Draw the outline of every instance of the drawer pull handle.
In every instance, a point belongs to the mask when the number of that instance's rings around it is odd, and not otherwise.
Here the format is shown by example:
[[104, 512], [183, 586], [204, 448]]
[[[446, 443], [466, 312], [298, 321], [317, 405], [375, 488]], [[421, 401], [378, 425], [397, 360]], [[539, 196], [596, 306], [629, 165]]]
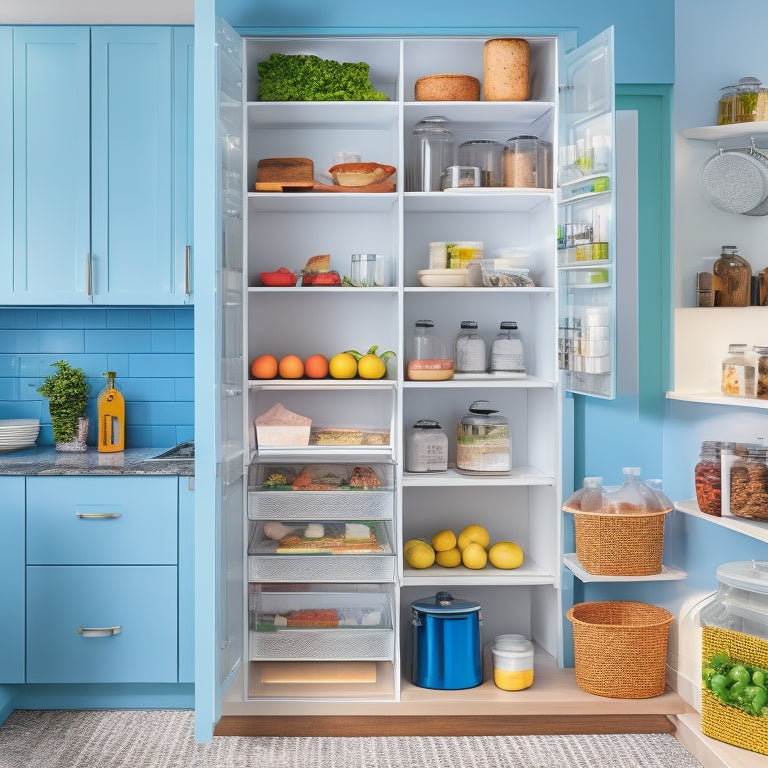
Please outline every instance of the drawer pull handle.
[[78, 627], [77, 630], [80, 635], [84, 637], [105, 637], [117, 635], [121, 633], [121, 625], [105, 627]]
[[115, 519], [121, 517], [121, 513], [117, 512], [109, 512], [93, 513], [77, 512], [76, 514], [78, 518], [85, 519]]

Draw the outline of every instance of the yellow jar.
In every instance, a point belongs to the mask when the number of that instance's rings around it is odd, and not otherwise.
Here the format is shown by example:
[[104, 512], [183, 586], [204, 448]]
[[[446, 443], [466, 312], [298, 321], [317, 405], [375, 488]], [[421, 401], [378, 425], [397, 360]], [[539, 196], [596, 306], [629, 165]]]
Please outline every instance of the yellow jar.
[[494, 640], [492, 649], [494, 668], [494, 682], [500, 689], [512, 691], [522, 690], [531, 686], [534, 678], [533, 644], [521, 634], [506, 634], [497, 636]]

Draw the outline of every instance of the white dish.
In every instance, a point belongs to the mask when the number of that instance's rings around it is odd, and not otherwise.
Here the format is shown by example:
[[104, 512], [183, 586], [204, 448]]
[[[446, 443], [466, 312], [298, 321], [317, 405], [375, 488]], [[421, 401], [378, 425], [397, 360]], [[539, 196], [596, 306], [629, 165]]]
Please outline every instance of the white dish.
[[468, 285], [468, 269], [425, 269], [418, 272], [419, 281], [423, 286], [432, 287], [459, 287]]
[[0, 451], [11, 451], [20, 450], [26, 448], [34, 447], [36, 442], [27, 442], [14, 445], [6, 445], [0, 444]]

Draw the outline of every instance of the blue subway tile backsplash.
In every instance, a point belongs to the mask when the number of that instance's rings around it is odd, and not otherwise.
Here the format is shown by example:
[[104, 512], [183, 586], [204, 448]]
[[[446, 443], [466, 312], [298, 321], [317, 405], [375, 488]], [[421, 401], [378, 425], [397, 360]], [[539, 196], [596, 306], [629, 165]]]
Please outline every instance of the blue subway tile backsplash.
[[55, 371], [51, 365], [61, 359], [84, 370], [91, 386], [91, 396], [86, 415], [90, 416], [89, 444], [96, 442], [96, 397], [105, 383], [103, 372], [116, 370], [116, 383], [126, 399], [126, 447], [167, 447], [194, 438], [193, 321], [193, 308], [106, 308], [102, 307], [64, 308], [0, 308], [0, 418], [41, 418], [41, 429], [38, 444], [54, 444], [47, 401], [36, 391], [46, 377]]

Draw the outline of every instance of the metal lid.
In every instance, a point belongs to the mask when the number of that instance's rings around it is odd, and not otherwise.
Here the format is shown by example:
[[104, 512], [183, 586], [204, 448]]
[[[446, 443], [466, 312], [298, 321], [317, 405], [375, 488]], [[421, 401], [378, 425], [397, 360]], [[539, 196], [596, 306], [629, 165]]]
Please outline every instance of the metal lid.
[[437, 421], [433, 420], [420, 420], [413, 424], [414, 428], [425, 429], [441, 429], [440, 425]]
[[415, 324], [416, 327], [434, 327], [434, 322], [431, 320], [417, 320]]
[[500, 325], [500, 329], [509, 330], [517, 330], [518, 326], [516, 321], [501, 321]]
[[761, 593], [768, 594], [768, 561], [747, 560], [723, 564], [718, 567], [716, 572], [717, 578], [720, 583]]
[[460, 325], [461, 329], [471, 329], [476, 330], [478, 327], [478, 323], [475, 321], [470, 321], [464, 320], [466, 321], [461, 321]]
[[481, 606], [476, 602], [459, 599], [454, 598], [449, 592], [444, 591], [440, 591], [433, 596], [420, 599], [411, 603], [412, 609], [426, 613], [443, 614], [454, 614], [471, 612], [481, 610]]

